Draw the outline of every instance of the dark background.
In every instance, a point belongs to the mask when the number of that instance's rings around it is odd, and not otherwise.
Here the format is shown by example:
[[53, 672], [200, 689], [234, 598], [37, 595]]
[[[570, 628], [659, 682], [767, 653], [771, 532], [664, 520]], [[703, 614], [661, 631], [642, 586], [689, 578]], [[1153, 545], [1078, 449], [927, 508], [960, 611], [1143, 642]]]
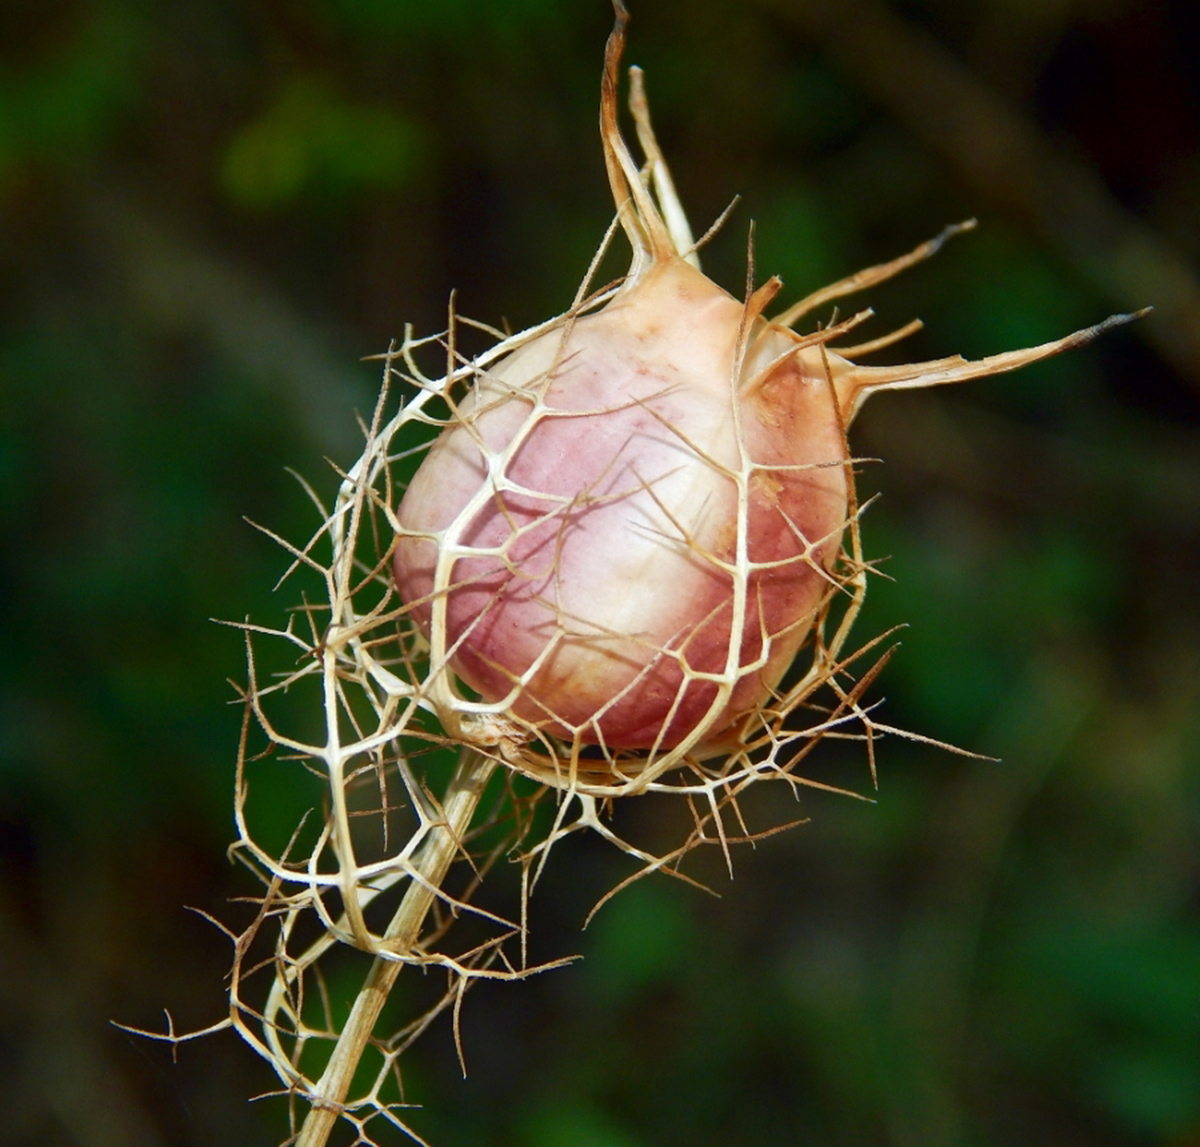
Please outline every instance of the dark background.
[[[579, 932], [588, 906], [629, 870], [599, 842], [563, 847], [530, 910], [538, 957], [584, 953], [584, 963], [522, 984], [478, 988], [464, 1010], [468, 1079], [461, 1082], [447, 1022], [436, 1027], [406, 1061], [413, 1126], [439, 1146], [515, 1147], [1200, 1145], [1200, 659], [1196, 591], [1200, 575], [1200, 10], [1189, 0], [635, 0], [628, 61], [644, 65], [659, 133], [698, 231], [739, 192], [743, 204], [704, 254], [710, 275], [740, 293], [749, 220], [755, 220], [759, 274], [780, 273], [789, 298], [910, 247], [951, 221], [978, 215], [981, 228], [873, 296], [879, 333], [920, 314], [928, 329], [882, 359], [1008, 350], [1150, 303], [1156, 315], [1067, 357], [956, 390], [877, 397], [854, 428], [864, 493], [884, 492], [864, 522], [869, 556], [886, 557], [858, 636], [911, 623], [879, 684], [883, 719], [1003, 760], [974, 761], [893, 739], [880, 745], [877, 804], [817, 794], [800, 802], [809, 824], [738, 854], [735, 881], [702, 859], [720, 900], [663, 879], [637, 884]], [[169, 1052], [108, 1023], [203, 1025], [221, 1018], [228, 943], [184, 904], [239, 922], [252, 882], [225, 860], [239, 714], [227, 679], [243, 675], [240, 639], [209, 617], [279, 621], [288, 599], [270, 591], [286, 560], [243, 516], [300, 540], [314, 523], [290, 465], [327, 493], [358, 448], [354, 411], [371, 409], [377, 370], [360, 362], [404, 329], [440, 330], [452, 288], [462, 313], [517, 329], [564, 309], [611, 214], [595, 127], [600, 60], [611, 17], [602, 0], [200, 0], [5, 0], [0, 23], [0, 1143], [97, 1147], [278, 1143], [287, 1127], [267, 1069], [229, 1033]], [[621, 825], [669, 848], [683, 827], [674, 810], [637, 802], [620, 811]], [[870, 792], [863, 759], [833, 749], [812, 759], [813, 776]]]

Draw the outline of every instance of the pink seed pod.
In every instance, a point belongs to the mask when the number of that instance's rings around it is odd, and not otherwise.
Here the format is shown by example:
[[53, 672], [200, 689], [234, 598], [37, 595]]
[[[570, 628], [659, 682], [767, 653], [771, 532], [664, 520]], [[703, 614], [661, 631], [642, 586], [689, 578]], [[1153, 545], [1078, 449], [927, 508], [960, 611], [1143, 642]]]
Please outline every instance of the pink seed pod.
[[525, 339], [507, 356], [479, 371], [399, 502], [394, 560], [397, 587], [429, 644], [434, 676], [453, 673], [480, 701], [446, 677], [430, 688], [431, 705], [451, 728], [474, 704], [503, 717], [520, 739], [579, 774], [619, 785], [686, 761], [733, 753], [779, 731], [781, 718], [833, 669], [835, 649], [817, 640], [815, 665], [798, 686], [780, 687], [785, 674], [837, 595], [861, 597], [863, 565], [843, 552], [843, 537], [856, 529], [852, 466], [845, 431], [867, 395], [875, 390], [934, 385], [1003, 372], [1083, 343], [1126, 315], [1045, 345], [970, 362], [958, 357], [897, 367], [863, 368], [850, 358], [892, 343], [920, 325], [838, 352], [831, 345], [871, 312], [802, 335], [792, 327], [815, 308], [880, 281], [932, 254], [961, 224], [905, 256], [827, 287], [771, 319], [764, 314], [782, 285], [775, 277], [738, 300], [701, 273], [692, 237], [651, 128], [638, 70], [632, 69], [631, 105], [646, 163], [638, 169], [617, 127], [617, 88], [626, 17], [619, 1], [602, 84], [601, 135], [619, 220], [634, 252], [628, 276], [597, 305], [581, 299], [564, 320]]

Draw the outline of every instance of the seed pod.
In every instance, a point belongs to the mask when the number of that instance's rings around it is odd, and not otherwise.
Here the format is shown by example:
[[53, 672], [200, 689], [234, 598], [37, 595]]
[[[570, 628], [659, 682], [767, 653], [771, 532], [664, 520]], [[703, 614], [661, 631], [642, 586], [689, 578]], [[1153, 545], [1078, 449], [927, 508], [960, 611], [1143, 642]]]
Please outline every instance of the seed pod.
[[853, 518], [852, 472], [845, 429], [871, 390], [939, 384], [1005, 371], [1089, 340], [1106, 324], [1039, 347], [972, 362], [957, 358], [899, 367], [861, 368], [847, 356], [885, 346], [920, 324], [839, 355], [830, 345], [870, 312], [803, 337], [791, 327], [814, 308], [891, 276], [934, 252], [961, 224], [905, 256], [823, 289], [771, 321], [763, 314], [782, 284], [775, 278], [738, 300], [700, 273], [690, 232], [650, 126], [639, 73], [633, 69], [631, 104], [646, 162], [639, 171], [617, 126], [617, 85], [626, 14], [619, 3], [602, 85], [601, 134], [619, 221], [634, 250], [629, 275], [598, 311], [580, 305], [559, 325], [533, 337], [477, 377], [413, 479], [398, 508], [395, 568], [398, 588], [430, 643], [432, 665], [450, 667], [469, 688], [544, 745], [567, 744], [577, 765], [621, 779], [638, 773], [630, 761], [701, 759], [747, 744], [787, 707], [778, 684], [833, 596], [862, 572], [841, 560], [843, 535]]

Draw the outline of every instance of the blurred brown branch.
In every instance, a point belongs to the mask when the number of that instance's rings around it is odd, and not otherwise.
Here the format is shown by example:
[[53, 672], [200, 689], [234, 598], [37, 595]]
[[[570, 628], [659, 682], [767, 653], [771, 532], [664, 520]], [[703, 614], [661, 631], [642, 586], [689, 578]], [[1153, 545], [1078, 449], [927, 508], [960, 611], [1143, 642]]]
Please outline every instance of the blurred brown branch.
[[250, 377], [275, 390], [295, 424], [313, 444], [335, 458], [344, 458], [356, 451], [360, 438], [351, 411], [371, 401], [363, 380], [372, 381], [374, 367], [357, 372], [342, 361], [330, 344], [334, 341], [305, 319], [287, 299], [224, 253], [209, 239], [202, 243], [191, 238], [135, 187], [92, 182], [78, 205], [85, 225], [84, 232], [131, 308], [163, 333], [197, 335]]

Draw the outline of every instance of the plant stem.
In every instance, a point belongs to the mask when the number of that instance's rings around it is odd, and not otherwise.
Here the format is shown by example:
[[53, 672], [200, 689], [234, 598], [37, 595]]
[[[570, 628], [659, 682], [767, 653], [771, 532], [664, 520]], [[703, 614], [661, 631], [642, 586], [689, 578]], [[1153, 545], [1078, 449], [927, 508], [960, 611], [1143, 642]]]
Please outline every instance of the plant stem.
[[[432, 828], [414, 862], [415, 874], [384, 936], [387, 948], [401, 956], [413, 950], [442, 881], [459, 851], [485, 787], [496, 765], [474, 749], [464, 747], [442, 802], [444, 820]], [[328, 1065], [308, 1096], [311, 1107], [293, 1147], [324, 1147], [341, 1114], [354, 1075], [379, 1016], [403, 964], [400, 960], [376, 956], [337, 1042]]]

